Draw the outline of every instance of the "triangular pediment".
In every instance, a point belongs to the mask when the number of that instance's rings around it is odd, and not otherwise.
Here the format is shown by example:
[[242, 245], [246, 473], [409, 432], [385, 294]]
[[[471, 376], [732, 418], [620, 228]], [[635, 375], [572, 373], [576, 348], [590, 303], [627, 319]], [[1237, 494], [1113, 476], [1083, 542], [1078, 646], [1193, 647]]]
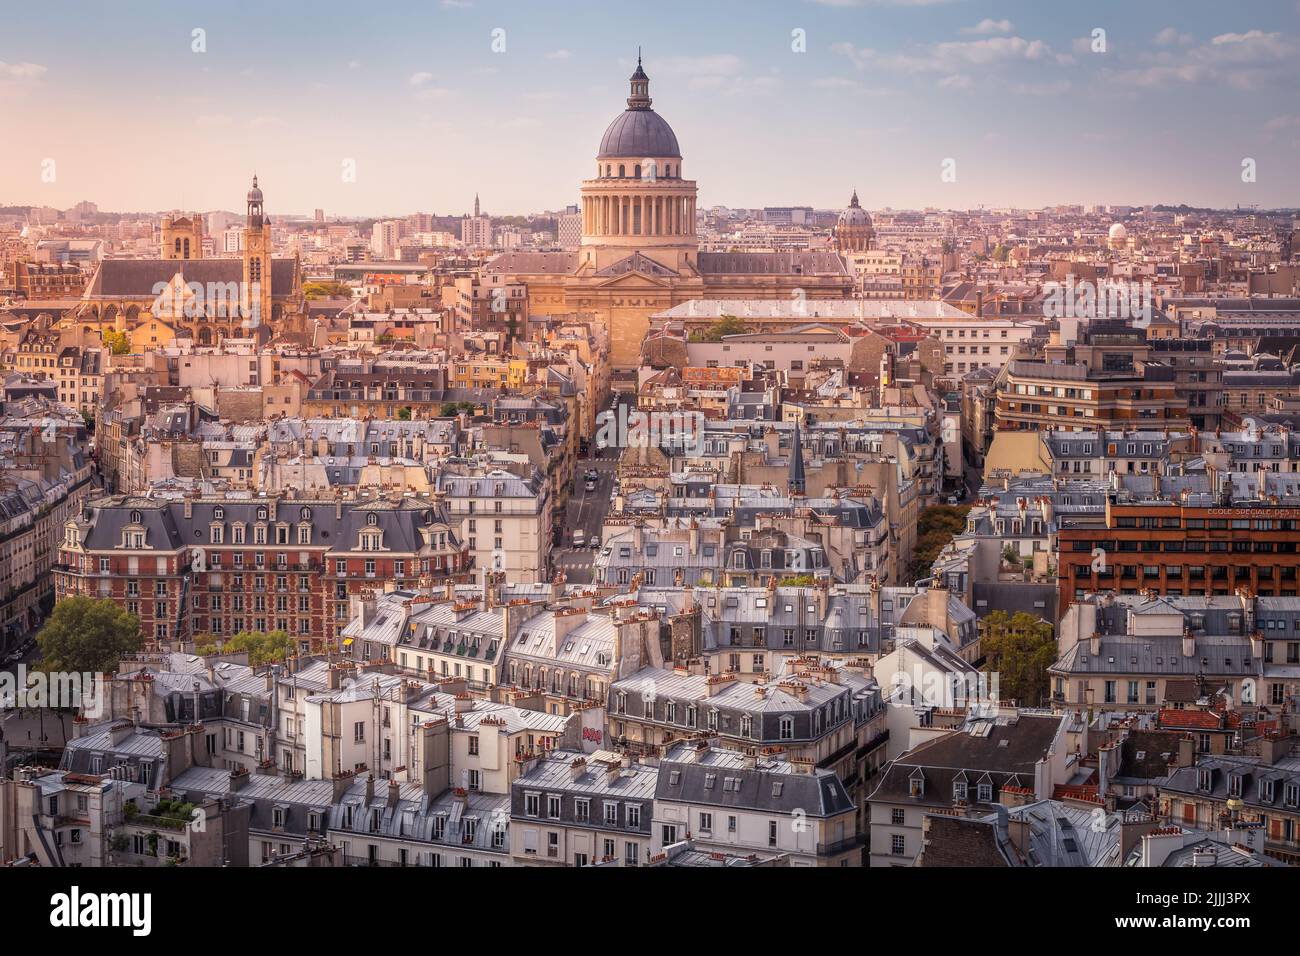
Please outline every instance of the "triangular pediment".
[[601, 278], [616, 278], [633, 275], [649, 277], [654, 279], [667, 280], [679, 277], [680, 273], [666, 266], [641, 252], [636, 252], [597, 271], [594, 276]]

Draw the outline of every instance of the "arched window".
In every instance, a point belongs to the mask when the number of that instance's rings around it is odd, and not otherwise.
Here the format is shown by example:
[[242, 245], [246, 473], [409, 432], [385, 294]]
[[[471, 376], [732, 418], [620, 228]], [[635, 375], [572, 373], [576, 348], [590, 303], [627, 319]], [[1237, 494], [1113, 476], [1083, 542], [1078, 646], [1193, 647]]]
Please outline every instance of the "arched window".
[[622, 163], [618, 167], [619, 172], [618, 173], [619, 178], [625, 178], [626, 173], [625, 172], [625, 167]]
[[641, 179], [641, 168], [640, 164], [635, 164], [633, 168], [633, 178]]
[[220, 507], [215, 507], [213, 513], [214, 519], [219, 520], [224, 520], [224, 509]]
[[310, 508], [305, 507], [301, 509], [300, 514], [301, 519], [308, 522], [311, 518], [311, 512]]
[[130, 515], [130, 519], [132, 523], [137, 524], [141, 522], [142, 517], [140, 512], [133, 510]]
[[378, 521], [377, 515], [373, 512], [367, 514], [366, 520], [368, 525], [373, 526], [377, 525]]

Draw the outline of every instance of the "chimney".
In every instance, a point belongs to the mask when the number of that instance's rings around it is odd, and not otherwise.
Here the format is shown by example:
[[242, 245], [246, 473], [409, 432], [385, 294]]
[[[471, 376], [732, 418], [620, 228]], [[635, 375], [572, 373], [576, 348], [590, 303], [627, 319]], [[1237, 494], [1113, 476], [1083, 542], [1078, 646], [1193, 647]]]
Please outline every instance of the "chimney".
[[1185, 627], [1183, 632], [1182, 643], [1182, 656], [1189, 658], [1194, 658], [1196, 653], [1196, 642], [1190, 627]]
[[1089, 654], [1094, 657], [1100, 656], [1101, 650], [1101, 636], [1099, 632], [1094, 630], [1091, 634], [1089, 640]]
[[621, 776], [623, 768], [621, 760], [615, 759], [610, 759], [606, 765], [606, 772], [605, 781], [607, 786], [613, 785]]
[[692, 556], [698, 555], [700, 546], [700, 532], [699, 525], [696, 519], [692, 518], [690, 523], [689, 532], [689, 549]]
[[365, 796], [365, 800], [367, 807], [374, 799], [375, 782], [373, 772], [367, 774]]
[[585, 757], [576, 757], [571, 763], [570, 770], [571, 781], [576, 782], [586, 773], [587, 767], [587, 762]]
[[400, 785], [396, 779], [389, 779], [387, 806], [390, 809], [397, 807], [400, 796]]

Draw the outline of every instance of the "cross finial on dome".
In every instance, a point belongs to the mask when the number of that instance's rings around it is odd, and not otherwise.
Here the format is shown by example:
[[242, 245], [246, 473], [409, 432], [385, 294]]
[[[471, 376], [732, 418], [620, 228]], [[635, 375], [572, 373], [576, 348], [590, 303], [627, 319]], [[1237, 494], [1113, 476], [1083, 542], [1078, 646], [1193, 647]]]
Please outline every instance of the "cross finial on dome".
[[860, 205], [858, 195], [855, 187], [851, 197], [850, 207], [859, 207]]

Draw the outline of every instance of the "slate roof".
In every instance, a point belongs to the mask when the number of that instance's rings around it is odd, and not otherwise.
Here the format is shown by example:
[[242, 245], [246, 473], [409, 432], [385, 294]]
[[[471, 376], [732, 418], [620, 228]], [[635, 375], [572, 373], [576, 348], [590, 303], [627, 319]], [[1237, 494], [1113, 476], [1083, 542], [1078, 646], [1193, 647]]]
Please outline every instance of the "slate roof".
[[785, 814], [800, 810], [809, 817], [822, 818], [853, 811], [855, 804], [837, 776], [829, 770], [816, 769], [809, 773], [800, 773], [787, 761], [759, 758], [754, 769], [746, 769], [744, 755], [735, 751], [713, 749], [699, 750], [689, 743], [672, 748], [661, 760], [655, 796], [657, 800]]
[[618, 158], [628, 158], [640, 161], [646, 158], [680, 158], [680, 152], [676, 136], [669, 124], [651, 108], [628, 108], [613, 120], [602, 137], [597, 154], [597, 159]]
[[[155, 288], [159, 283], [168, 284], [180, 271], [188, 282], [221, 282], [243, 282], [243, 261], [239, 258], [221, 258], [186, 260], [109, 258], [101, 261], [87, 288], [85, 296], [92, 299], [101, 297], [156, 298]], [[296, 259], [272, 259], [271, 278], [273, 299], [292, 295]]]
[[[968, 788], [968, 803], [978, 806], [978, 783], [992, 783], [992, 803], [997, 803], [999, 790], [1005, 786], [1034, 788], [1038, 762], [1047, 758], [1063, 719], [1054, 715], [1020, 714], [1011, 723], [1004, 719], [976, 721], [970, 726], [979, 730], [974, 734], [968, 729], [958, 730], [922, 744], [890, 763], [868, 800], [872, 802], [899, 803], [949, 807], [954, 803], [954, 783], [965, 781]], [[916, 797], [911, 795], [910, 778], [919, 771], [924, 778], [924, 792]]]
[[1018, 865], [1018, 859], [1010, 854], [1004, 844], [1000, 841], [996, 825], [989, 820], [937, 815], [927, 816], [928, 831], [924, 849], [917, 861], [918, 866], [924, 868], [947, 867], [986, 867], [1003, 868]]

